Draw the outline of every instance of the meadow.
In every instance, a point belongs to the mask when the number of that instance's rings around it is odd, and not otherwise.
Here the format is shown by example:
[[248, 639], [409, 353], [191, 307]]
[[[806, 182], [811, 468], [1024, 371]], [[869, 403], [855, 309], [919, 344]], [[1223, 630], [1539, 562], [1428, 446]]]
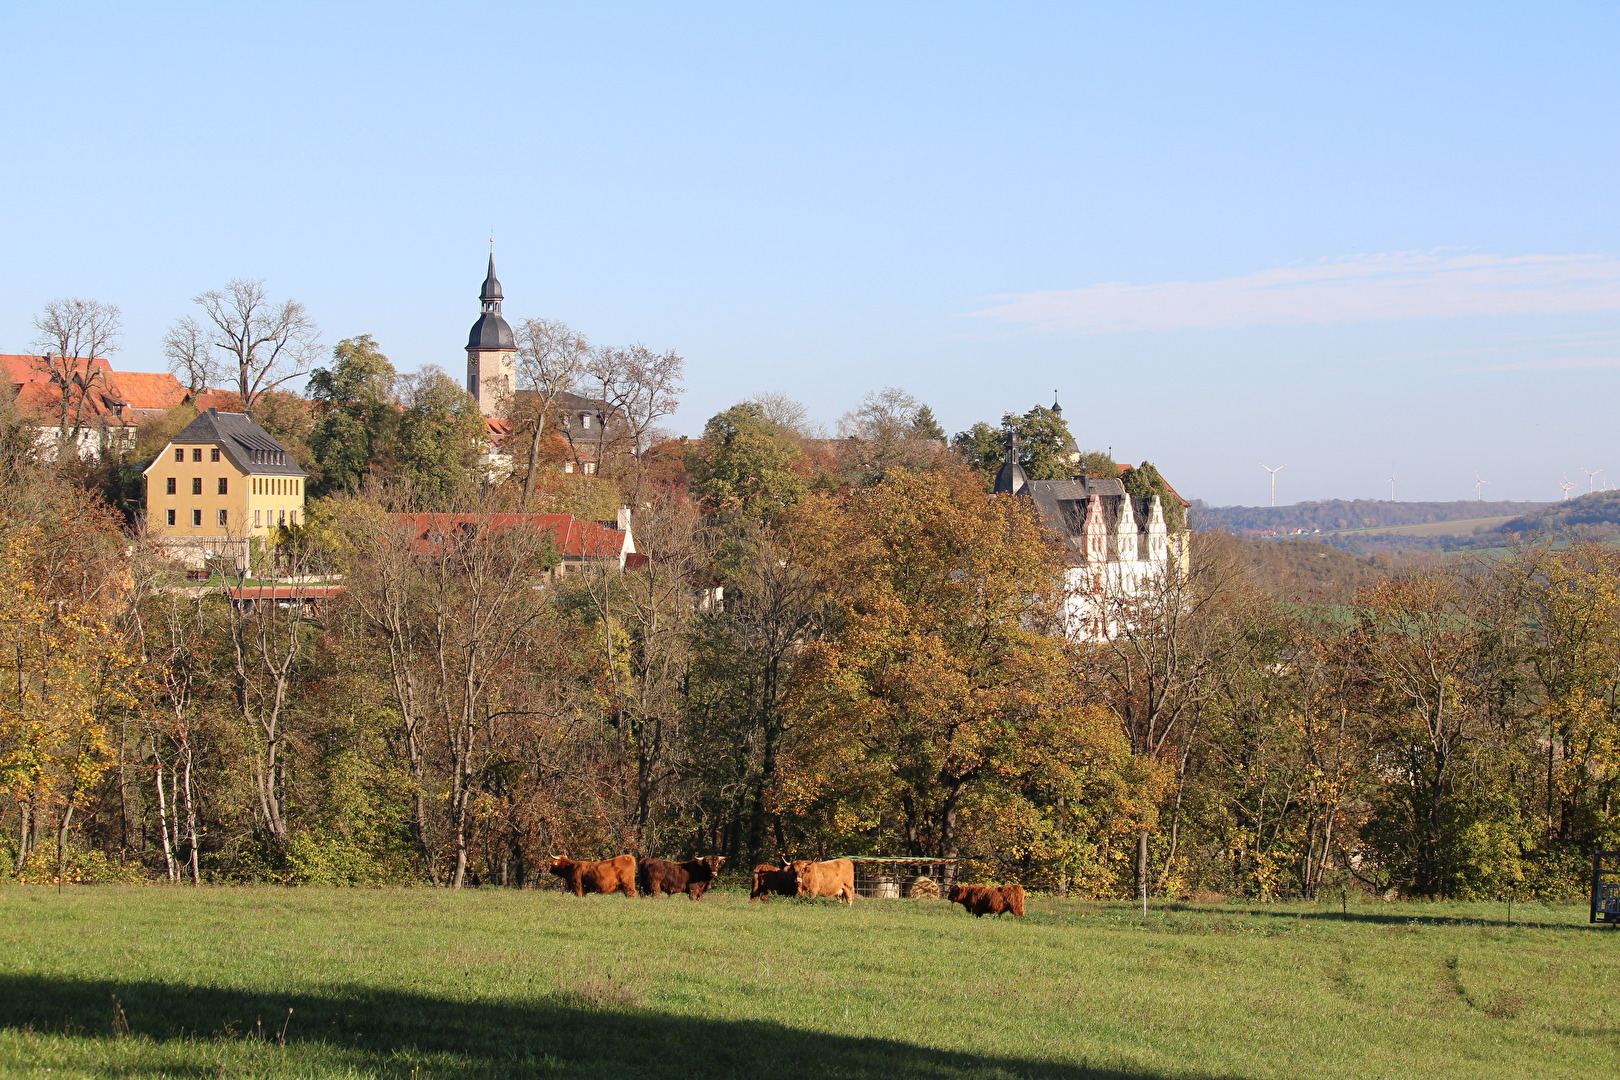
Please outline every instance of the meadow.
[[1395, 535], [1434, 537], [1444, 536], [1461, 537], [1473, 536], [1477, 532], [1496, 528], [1515, 519], [1514, 515], [1484, 517], [1430, 522], [1415, 524], [1337, 530], [1329, 534], [1340, 536], [1374, 536]]
[[477, 1077], [674, 1075], [765, 1078], [821, 1076], [884, 1080], [1031, 1077], [1155, 1080], [1159, 1078], [1592, 1077], [1620, 1070], [1620, 1016], [1606, 992], [1620, 956], [1620, 931], [1587, 927], [1585, 908], [1505, 905], [1376, 903], [1156, 905], [1146, 920], [1133, 905], [1032, 897], [1027, 919], [975, 919], [939, 901], [862, 901], [851, 911], [828, 901], [747, 902], [745, 893], [723, 888], [701, 902], [566, 896], [553, 891], [93, 888], [7, 887], [0, 895], [0, 1075], [35, 1077]]

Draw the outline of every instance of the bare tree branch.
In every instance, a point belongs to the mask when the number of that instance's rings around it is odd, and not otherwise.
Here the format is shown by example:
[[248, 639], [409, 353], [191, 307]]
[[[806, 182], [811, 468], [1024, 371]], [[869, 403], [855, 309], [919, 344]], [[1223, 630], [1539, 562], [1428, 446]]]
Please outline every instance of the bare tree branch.
[[532, 318], [523, 321], [516, 330], [518, 389], [528, 393], [528, 408], [514, 409], [514, 418], [532, 424], [527, 468], [523, 489], [523, 505], [527, 510], [532, 500], [538, 459], [546, 423], [560, 394], [573, 391], [585, 366], [590, 350], [587, 339], [560, 321]]
[[77, 440], [90, 407], [90, 395], [94, 388], [107, 382], [104, 360], [117, 350], [117, 339], [121, 331], [121, 314], [117, 305], [77, 298], [65, 298], [48, 302], [32, 322], [38, 333], [35, 346], [41, 354], [35, 361], [35, 366], [59, 392], [56, 403], [59, 441]]
[[[306, 374], [320, 354], [319, 331], [303, 305], [294, 299], [277, 303], [270, 301], [262, 280], [235, 279], [222, 290], [210, 290], [193, 298], [205, 314], [210, 325], [200, 326], [212, 348], [219, 350], [226, 366], [233, 371], [244, 410], [252, 413], [260, 396], [293, 379]], [[185, 343], [190, 335], [183, 319], [170, 330], [170, 337]]]

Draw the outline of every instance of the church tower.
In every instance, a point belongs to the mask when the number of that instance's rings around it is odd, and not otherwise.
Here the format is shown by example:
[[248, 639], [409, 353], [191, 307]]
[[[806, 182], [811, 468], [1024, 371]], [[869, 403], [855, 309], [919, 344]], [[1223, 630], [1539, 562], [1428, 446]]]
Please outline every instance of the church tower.
[[503, 296], [491, 252], [487, 273], [480, 295], [482, 313], [471, 329], [467, 345], [468, 371], [467, 390], [476, 399], [483, 416], [502, 416], [508, 411], [515, 388], [515, 342], [511, 328], [500, 312]]

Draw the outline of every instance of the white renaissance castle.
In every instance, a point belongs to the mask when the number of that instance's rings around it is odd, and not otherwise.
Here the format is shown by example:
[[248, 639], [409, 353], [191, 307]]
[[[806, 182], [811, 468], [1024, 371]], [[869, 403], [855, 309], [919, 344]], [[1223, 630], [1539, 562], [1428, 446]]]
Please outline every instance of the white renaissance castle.
[[[1067, 480], [1028, 480], [1019, 462], [1017, 438], [1012, 436], [995, 482], [994, 491], [1032, 498], [1052, 532], [1062, 540], [1070, 555], [1064, 611], [1064, 632], [1071, 641], [1106, 641], [1117, 635], [1129, 620], [1132, 603], [1144, 603], [1161, 594], [1167, 584], [1188, 571], [1188, 535], [1185, 528], [1173, 534], [1168, 528], [1160, 495], [1132, 497], [1120, 476], [1100, 477], [1078, 474]], [[1122, 475], [1131, 467], [1118, 466]]]

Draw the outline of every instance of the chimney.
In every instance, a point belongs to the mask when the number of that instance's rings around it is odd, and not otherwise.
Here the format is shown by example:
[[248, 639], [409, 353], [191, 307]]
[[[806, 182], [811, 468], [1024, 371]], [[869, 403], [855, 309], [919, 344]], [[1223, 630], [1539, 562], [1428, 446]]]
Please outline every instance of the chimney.
[[621, 531], [626, 532], [630, 532], [631, 510], [629, 507], [621, 507], [618, 511], [616, 517], [616, 527]]

